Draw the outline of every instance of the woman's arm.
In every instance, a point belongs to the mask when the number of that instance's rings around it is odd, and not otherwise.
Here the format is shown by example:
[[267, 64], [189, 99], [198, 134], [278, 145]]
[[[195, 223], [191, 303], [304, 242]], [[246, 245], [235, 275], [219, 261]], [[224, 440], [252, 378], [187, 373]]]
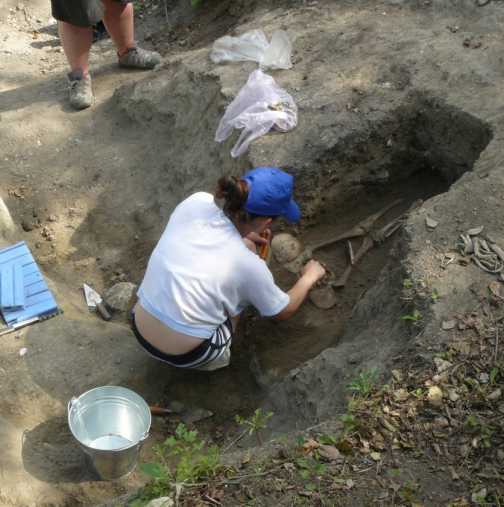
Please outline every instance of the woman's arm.
[[287, 292], [289, 296], [290, 300], [288, 304], [281, 312], [273, 317], [277, 320], [285, 320], [291, 317], [299, 308], [306, 298], [310, 290], [325, 274], [325, 269], [318, 261], [310, 260], [303, 268], [301, 277], [291, 289]]

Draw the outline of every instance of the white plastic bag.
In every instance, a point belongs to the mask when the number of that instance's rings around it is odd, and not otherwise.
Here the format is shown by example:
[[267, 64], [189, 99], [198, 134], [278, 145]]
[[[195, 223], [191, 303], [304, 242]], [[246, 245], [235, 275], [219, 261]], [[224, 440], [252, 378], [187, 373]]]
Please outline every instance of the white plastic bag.
[[270, 44], [262, 30], [252, 30], [238, 37], [225, 36], [215, 41], [210, 56], [211, 60], [215, 63], [220, 63], [228, 61], [254, 61], [258, 62], [261, 68], [284, 69], [290, 69], [292, 66], [291, 60], [292, 46], [286, 31], [279, 30], [274, 32]]
[[231, 151], [231, 156], [235, 158], [244, 153], [252, 141], [274, 129], [282, 132], [286, 132], [294, 128], [297, 124], [297, 107], [291, 95], [277, 85], [274, 79], [260, 70], [256, 70], [249, 77], [247, 82], [227, 109], [218, 127], [215, 138], [217, 142], [221, 142], [228, 138], [234, 128], [243, 130], [237, 142]]

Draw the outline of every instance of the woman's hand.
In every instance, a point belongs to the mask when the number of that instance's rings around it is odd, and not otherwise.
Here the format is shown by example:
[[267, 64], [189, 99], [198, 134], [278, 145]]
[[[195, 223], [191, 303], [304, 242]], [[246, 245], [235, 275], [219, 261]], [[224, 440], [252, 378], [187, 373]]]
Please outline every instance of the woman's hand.
[[323, 278], [326, 273], [325, 268], [321, 264], [321, 263], [317, 261], [312, 259], [308, 263], [304, 265], [301, 271], [302, 277], [305, 278], [313, 285]]
[[261, 235], [253, 231], [243, 238], [245, 245], [253, 252], [257, 254], [257, 249], [263, 245], [265, 245], [269, 243], [271, 239], [272, 234], [270, 229], [266, 229]]

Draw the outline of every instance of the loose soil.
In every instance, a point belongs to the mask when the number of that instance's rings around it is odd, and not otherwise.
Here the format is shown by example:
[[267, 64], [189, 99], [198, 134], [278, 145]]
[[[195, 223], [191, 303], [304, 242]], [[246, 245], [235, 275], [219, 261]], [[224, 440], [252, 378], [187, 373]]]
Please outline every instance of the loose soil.
[[[273, 407], [272, 434], [318, 424], [347, 411], [347, 383], [362, 370], [377, 366], [385, 378], [399, 355], [409, 368], [419, 345], [413, 340], [420, 331], [426, 336], [421, 353], [440, 351], [439, 321], [474, 306], [474, 291], [488, 285], [488, 276], [460, 265], [441, 270], [436, 257], [454, 247], [458, 233], [481, 222], [499, 239], [504, 232], [499, 217], [502, 182], [499, 150], [502, 92], [496, 85], [502, 78], [500, 24], [504, 7], [496, 1], [482, 9], [469, 2], [448, 8], [443, 2], [281, 2], [273, 7], [264, 2], [208, 2], [197, 12], [181, 1], [169, 4], [169, 20], [164, 17], [163, 2], [147, 2], [137, 13], [137, 39], [159, 50], [166, 61], [153, 73], [123, 72], [114, 66], [115, 53], [109, 39], [93, 46], [93, 80], [97, 103], [92, 109], [77, 113], [67, 108], [63, 75], [67, 68], [46, 1], [38, 0], [25, 5], [10, 0], [0, 16], [2, 44], [0, 66], [0, 192], [18, 229], [0, 231], [3, 242], [27, 240], [65, 313], [50, 321], [2, 338], [0, 358], [2, 443], [0, 501], [5, 506], [93, 505], [135, 489], [146, 480], [138, 471], [115, 483], [96, 481], [68, 430], [64, 411], [69, 398], [97, 385], [118, 384], [133, 388], [151, 403], [167, 404], [180, 399], [189, 408], [206, 408], [216, 415], [196, 426], [218, 444], [235, 437], [234, 414], [247, 414], [262, 404]], [[425, 204], [411, 213], [402, 231], [365, 255], [331, 310], [319, 310], [308, 302], [291, 322], [275, 323], [248, 313], [236, 338], [232, 366], [214, 374], [171, 371], [145, 355], [134, 341], [124, 315], [107, 324], [87, 312], [80, 289], [84, 281], [102, 291], [117, 281], [140, 282], [150, 253], [176, 203], [195, 190], [211, 190], [218, 175], [265, 164], [277, 164], [297, 175], [296, 191], [306, 219], [300, 229], [278, 224], [276, 229], [292, 232], [306, 245], [342, 232], [399, 197], [404, 200], [379, 221], [378, 228], [408, 210], [420, 198]], [[243, 159], [232, 160], [228, 154], [233, 140], [218, 146], [212, 138], [222, 113], [255, 66], [250, 63], [215, 67], [208, 59], [208, 46], [220, 35], [256, 28], [287, 30], [295, 46], [294, 70], [274, 73], [278, 82], [292, 93], [299, 106], [299, 125], [293, 132], [260, 138]], [[316, 254], [335, 274], [343, 271], [348, 262], [342, 244]], [[174, 419], [154, 421], [151, 440], [142, 453], [142, 461], [152, 458], [151, 445], [165, 437], [178, 422]], [[444, 491], [443, 481], [432, 481], [433, 495], [420, 495], [427, 506], [468, 493], [461, 488]], [[409, 455], [397, 459], [427, 484], [436, 474]], [[338, 496], [333, 489], [334, 504], [361, 505], [380, 496]], [[273, 261], [272, 269], [281, 287], [288, 288], [296, 278]], [[420, 327], [410, 326], [400, 318], [420, 307], [424, 319]], [[415, 293], [403, 299], [403, 279], [414, 280]], [[226, 505], [249, 502], [243, 492], [221, 501]], [[413, 502], [398, 494], [380, 499], [396, 504]], [[298, 495], [308, 505], [326, 505], [312, 495]], [[435, 232], [425, 228], [426, 215], [440, 222]], [[434, 308], [429, 297], [434, 288], [443, 297]], [[258, 506], [280, 501], [265, 492]], [[22, 346], [29, 350], [23, 358], [18, 353]]]

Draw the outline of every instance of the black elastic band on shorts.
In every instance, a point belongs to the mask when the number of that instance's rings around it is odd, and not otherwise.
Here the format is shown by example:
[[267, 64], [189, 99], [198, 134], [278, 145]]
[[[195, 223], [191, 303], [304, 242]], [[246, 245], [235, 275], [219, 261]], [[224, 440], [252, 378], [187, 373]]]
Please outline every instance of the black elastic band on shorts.
[[[136, 325], [134, 312], [132, 314], [132, 330], [139, 343], [149, 354], [158, 359], [178, 367], [185, 367], [197, 362], [202, 359], [207, 355], [212, 356], [213, 352], [217, 351], [226, 347], [231, 339], [232, 331], [232, 325], [229, 319], [216, 329], [216, 333], [218, 337], [218, 344], [214, 343], [212, 339], [206, 339], [194, 349], [184, 354], [177, 355], [173, 355], [162, 352], [147, 341], [141, 334]], [[227, 340], [224, 338], [222, 329], [223, 325], [229, 332], [230, 336]], [[207, 354], [210, 348], [210, 354]]]
[[210, 347], [209, 339], [204, 341], [194, 349], [185, 354], [175, 355], [167, 354], [161, 351], [148, 342], [141, 334], [136, 325], [134, 314], [132, 317], [132, 329], [140, 345], [153, 356], [163, 361], [171, 363], [177, 366], [183, 366], [189, 363], [196, 361], [206, 353]]

